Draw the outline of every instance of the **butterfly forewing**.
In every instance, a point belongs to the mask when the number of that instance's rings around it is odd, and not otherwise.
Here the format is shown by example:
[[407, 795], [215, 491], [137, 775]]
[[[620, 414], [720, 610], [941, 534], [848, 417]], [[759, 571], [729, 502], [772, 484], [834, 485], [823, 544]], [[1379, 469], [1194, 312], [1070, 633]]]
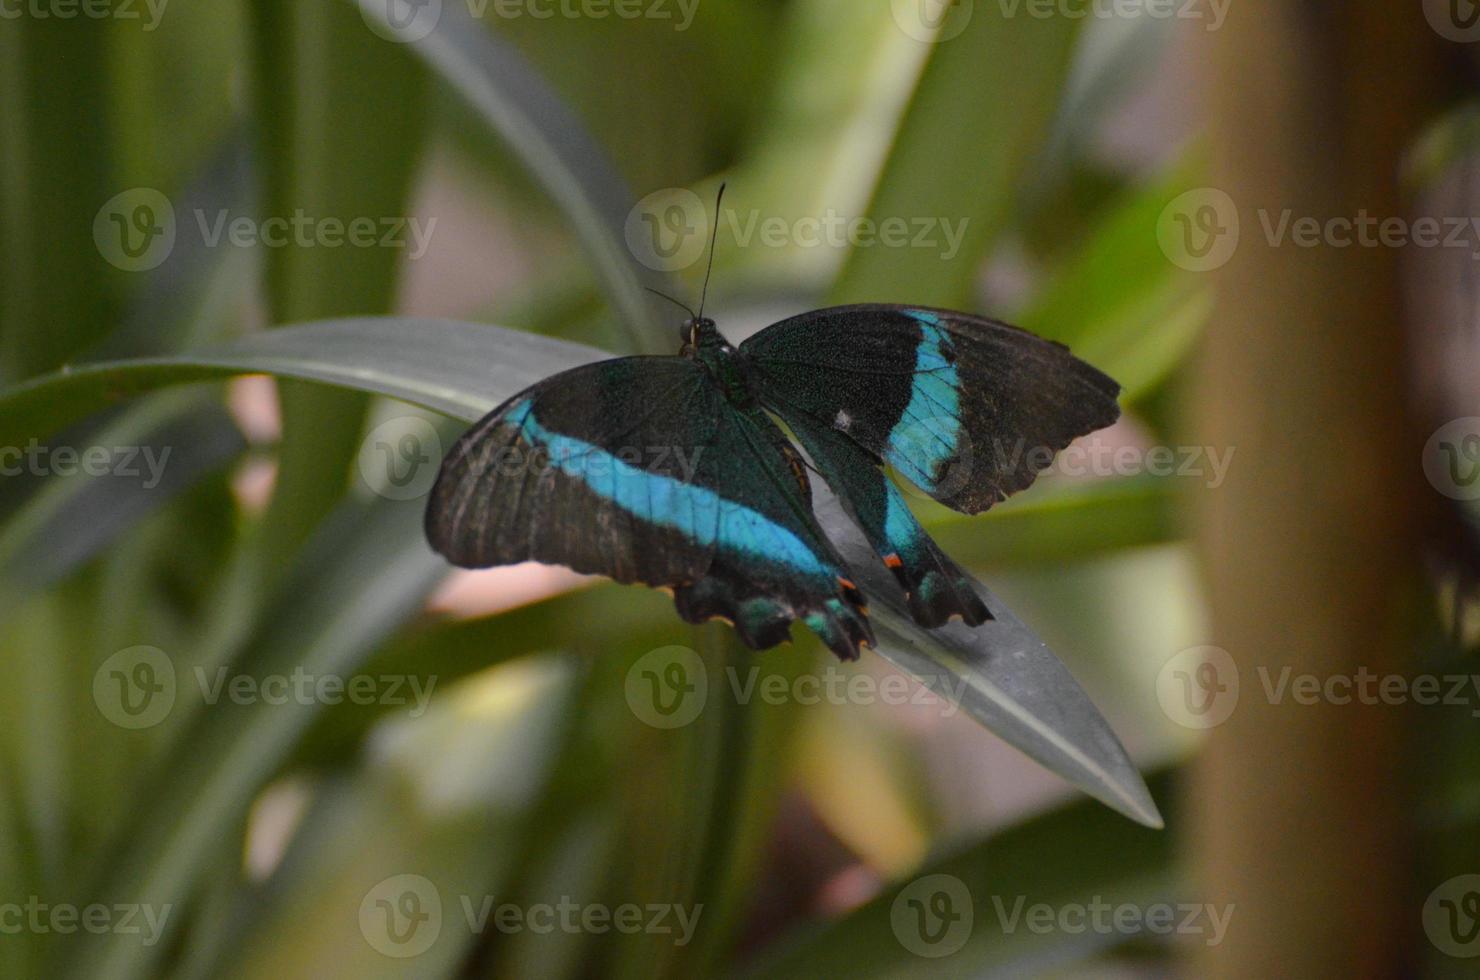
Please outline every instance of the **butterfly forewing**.
[[932, 497], [960, 511], [977, 513], [1025, 486], [1075, 437], [1111, 423], [1118, 415], [1117, 384], [1058, 345], [995, 321], [934, 309], [866, 305], [819, 310], [774, 324], [742, 345], [757, 394], [767, 407], [785, 419], [906, 593], [913, 619], [930, 628], [958, 616], [973, 626], [991, 617], [966, 575], [925, 533], [880, 465], [885, 462]]
[[792, 620], [801, 619], [841, 656], [851, 658], [872, 638], [857, 595], [833, 549], [817, 525], [790, 462], [778, 446], [780, 434], [762, 413], [732, 406], [698, 363], [685, 358], [645, 357], [612, 360], [567, 371], [518, 394], [471, 429], [449, 452], [429, 502], [426, 527], [431, 546], [460, 566], [485, 567], [534, 560], [673, 590], [679, 611], [688, 620], [729, 619], [750, 645], [765, 648], [785, 639]]
[[821, 310], [780, 321], [742, 344], [765, 404], [788, 420], [800, 416], [840, 432], [875, 459], [886, 462], [921, 489], [951, 508], [974, 515], [1026, 486], [1075, 438], [1110, 424], [1118, 417], [1118, 384], [1059, 345], [997, 321], [944, 310], [878, 305], [860, 305]]

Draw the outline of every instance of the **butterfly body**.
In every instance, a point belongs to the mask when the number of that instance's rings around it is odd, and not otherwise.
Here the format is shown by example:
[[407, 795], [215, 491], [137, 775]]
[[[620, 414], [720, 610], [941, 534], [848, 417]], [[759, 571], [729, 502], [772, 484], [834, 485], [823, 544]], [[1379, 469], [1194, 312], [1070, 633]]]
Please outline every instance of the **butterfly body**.
[[697, 317], [684, 323], [685, 341], [679, 356], [688, 356], [698, 361], [725, 392], [727, 397], [738, 406], [753, 404], [754, 400], [746, 360], [739, 350], [724, 337], [713, 320]]
[[758, 650], [785, 640], [799, 619], [843, 659], [874, 641], [862, 596], [812, 513], [808, 466], [773, 417], [783, 419], [825, 481], [836, 491], [906, 594], [913, 617], [928, 628], [958, 617], [973, 626], [991, 617], [967, 577], [922, 530], [883, 468], [886, 464], [945, 505], [973, 514], [1028, 484], [1047, 461], [1024, 451], [1041, 446], [1054, 450], [1116, 418], [1115, 383], [1057, 346], [1000, 323], [950, 311], [871, 305], [817, 311], [773, 325], [738, 347], [727, 342], [712, 320], [694, 316], [684, 324], [680, 356], [619, 358], [567, 371], [519, 393], [469, 430], [447, 455], [429, 503], [425, 528], [432, 546], [459, 566], [476, 567], [535, 560], [672, 590], [679, 614], [691, 623], [722, 617]]

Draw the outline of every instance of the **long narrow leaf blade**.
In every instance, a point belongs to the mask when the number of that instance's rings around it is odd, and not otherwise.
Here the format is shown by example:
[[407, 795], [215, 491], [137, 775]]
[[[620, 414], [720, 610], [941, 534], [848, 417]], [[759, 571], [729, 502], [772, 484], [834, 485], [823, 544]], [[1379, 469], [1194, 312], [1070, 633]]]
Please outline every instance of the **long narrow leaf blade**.
[[356, 0], [366, 20], [375, 24], [378, 32], [408, 44], [501, 135], [571, 222], [636, 347], [650, 351], [663, 339], [654, 326], [665, 321], [654, 314], [653, 299], [643, 287], [666, 288], [662, 279], [638, 266], [625, 243], [624, 225], [634, 200], [604, 151], [569, 108], [518, 51], [480, 25], [462, 4], [447, 3], [428, 21], [425, 15], [403, 0]]

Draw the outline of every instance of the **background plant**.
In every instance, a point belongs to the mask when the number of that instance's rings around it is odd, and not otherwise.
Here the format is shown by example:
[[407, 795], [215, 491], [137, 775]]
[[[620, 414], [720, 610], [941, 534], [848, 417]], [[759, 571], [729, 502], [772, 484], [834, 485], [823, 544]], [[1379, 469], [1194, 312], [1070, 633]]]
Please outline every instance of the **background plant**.
[[[1220, 891], [1216, 856], [1178, 859], [1187, 826], [1168, 789], [1198, 741], [1157, 706], [1157, 674], [1175, 652], [1222, 636], [1224, 579], [1204, 593], [1189, 538], [1221, 543], [1197, 481], [1148, 475], [1048, 480], [979, 520], [920, 505], [933, 535], [1001, 592], [1091, 690], [1144, 769], [1173, 834], [1144, 829], [1001, 749], [978, 721], [1077, 786], [1146, 823], [1158, 812], [1098, 713], [1015, 616], [975, 642], [894, 631], [885, 652], [914, 675], [973, 682], [962, 714], [710, 698], [692, 724], [666, 731], [643, 722], [624, 694], [639, 658], [677, 643], [694, 649], [714, 680], [752, 668], [793, 680], [827, 665], [814, 642], [753, 656], [718, 628], [688, 631], [662, 596], [598, 583], [536, 591], [536, 600], [450, 615], [433, 597], [448, 571], [421, 540], [421, 498], [373, 492], [360, 460], [380, 424], [420, 413], [444, 442], [502, 396], [557, 369], [608, 352], [673, 351], [673, 311], [643, 287], [694, 296], [703, 266], [652, 270], [635, 261], [623, 234], [634, 203], [654, 191], [687, 187], [706, 203], [727, 178], [730, 208], [794, 225], [830, 210], [854, 218], [952, 219], [966, 229], [961, 249], [742, 244], [722, 220], [710, 308], [731, 336], [823, 302], [906, 301], [989, 311], [1059, 340], [1124, 383], [1127, 445], [1204, 444], [1217, 431], [1249, 458], [1259, 426], [1209, 424], [1201, 392], [1223, 390], [1217, 364], [1186, 394], [1198, 337], [1252, 302], [1225, 290], [1219, 322], [1211, 279], [1170, 255], [1156, 228], [1178, 196], [1237, 174], [1225, 141], [1147, 97], [1187, 74], [1169, 54], [1199, 49], [1168, 20], [1023, 16], [1000, 4], [976, 4], [958, 37], [921, 42], [895, 5], [819, 0], [703, 0], [687, 30], [657, 18], [504, 16], [446, 2], [430, 32], [400, 28], [428, 5], [343, 0], [248, 0], [165, 9], [158, 21], [24, 16], [0, 22], [0, 445], [170, 447], [161, 482], [23, 471], [0, 484], [0, 663], [0, 902], [171, 908], [159, 943], [128, 933], [25, 928], [0, 936], [6, 976], [404, 975], [999, 975], [1163, 969], [1188, 943], [1132, 934], [1008, 929], [987, 895], [1053, 905], [1228, 901], [1256, 921], [1280, 908], [1270, 891]], [[1389, 958], [1439, 974], [1461, 965], [1421, 939], [1422, 886], [1475, 868], [1467, 728], [1458, 713], [1425, 715], [1422, 779], [1400, 821], [1423, 845], [1376, 858], [1399, 881], [1418, 853], [1425, 869], [1377, 900], [1395, 922]], [[461, 896], [525, 908], [571, 896], [586, 904], [704, 907], [691, 943], [660, 934], [477, 931], [463, 916]], [[439, 219], [426, 257], [395, 248], [212, 246], [199, 228], [222, 212], [238, 218]], [[1432, 93], [1383, 109], [1406, 124], [1384, 161], [1410, 160], [1410, 199], [1443, 191], [1468, 158], [1472, 118]], [[196, 677], [396, 677], [436, 683], [430, 705], [204, 698]], [[974, 927], [948, 959], [922, 958], [900, 940], [895, 901], [931, 873], [965, 882], [976, 902]], [[432, 881], [444, 904], [437, 940], [410, 960], [388, 955], [366, 935], [362, 906], [404, 874]], [[108, 715], [96, 685], [157, 655], [167, 657], [177, 685], [165, 718], [136, 729]], [[110, 213], [142, 217], [140, 187], [161, 193], [175, 213], [175, 242], [157, 266], [139, 271], [107, 247]], [[1469, 670], [1459, 601], [1402, 620], [1427, 669]], [[1216, 790], [1242, 784], [1217, 765], [1245, 743], [1223, 734], [1191, 810], [1219, 798], [1252, 826], [1272, 817]], [[1370, 781], [1312, 791], [1311, 814], [1349, 812]], [[1290, 949], [1235, 931], [1228, 945], [1276, 963]], [[1288, 751], [1275, 737], [1235, 764], [1257, 773]], [[1235, 53], [1259, 48], [1248, 13], [1219, 43]], [[1294, 476], [1325, 464], [1316, 448], [1270, 466]], [[1001, 662], [1007, 635], [1036, 651], [1028, 667]], [[1268, 357], [1252, 356], [1245, 376], [1254, 402]], [[1321, 731], [1350, 733], [1360, 755], [1366, 723], [1339, 721]], [[275, 398], [227, 378], [270, 374]], [[1383, 514], [1422, 510], [1405, 487]], [[1308, 582], [1299, 609], [1321, 609], [1326, 594]], [[1381, 36], [1375, 15], [1338, 36]], [[1340, 104], [1341, 73], [1313, 104]], [[1397, 334], [1378, 309], [1369, 338]], [[1289, 877], [1321, 882], [1328, 859]], [[1214, 121], [1240, 118], [1232, 95]]]

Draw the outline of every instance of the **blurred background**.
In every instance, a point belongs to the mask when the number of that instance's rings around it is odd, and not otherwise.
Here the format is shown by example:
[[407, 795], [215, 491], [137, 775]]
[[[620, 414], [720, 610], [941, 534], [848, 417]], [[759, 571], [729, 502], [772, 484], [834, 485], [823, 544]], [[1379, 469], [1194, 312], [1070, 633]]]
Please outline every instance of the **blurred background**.
[[[7, 977], [509, 976], [1460, 977], [1480, 964], [1479, 616], [1480, 368], [1478, 8], [1466, 0], [952, 0], [3, 0], [0, 19], [0, 973]], [[734, 341], [784, 316], [841, 301], [925, 303], [993, 315], [1063, 342], [1124, 385], [1122, 422], [1071, 447], [1030, 491], [971, 520], [911, 496], [928, 529], [1062, 657], [1144, 774], [1167, 827], [1142, 827], [1003, 742], [972, 712], [932, 696], [877, 655], [841, 667], [809, 636], [764, 655], [738, 649], [724, 627], [687, 628], [664, 596], [540, 567], [455, 572], [428, 551], [419, 522], [439, 452], [498, 397], [600, 351], [675, 353], [679, 312], [641, 287], [697, 303], [710, 231], [718, 232], [708, 311]], [[1065, 708], [1049, 730], [1094, 722], [1092, 711]]]

